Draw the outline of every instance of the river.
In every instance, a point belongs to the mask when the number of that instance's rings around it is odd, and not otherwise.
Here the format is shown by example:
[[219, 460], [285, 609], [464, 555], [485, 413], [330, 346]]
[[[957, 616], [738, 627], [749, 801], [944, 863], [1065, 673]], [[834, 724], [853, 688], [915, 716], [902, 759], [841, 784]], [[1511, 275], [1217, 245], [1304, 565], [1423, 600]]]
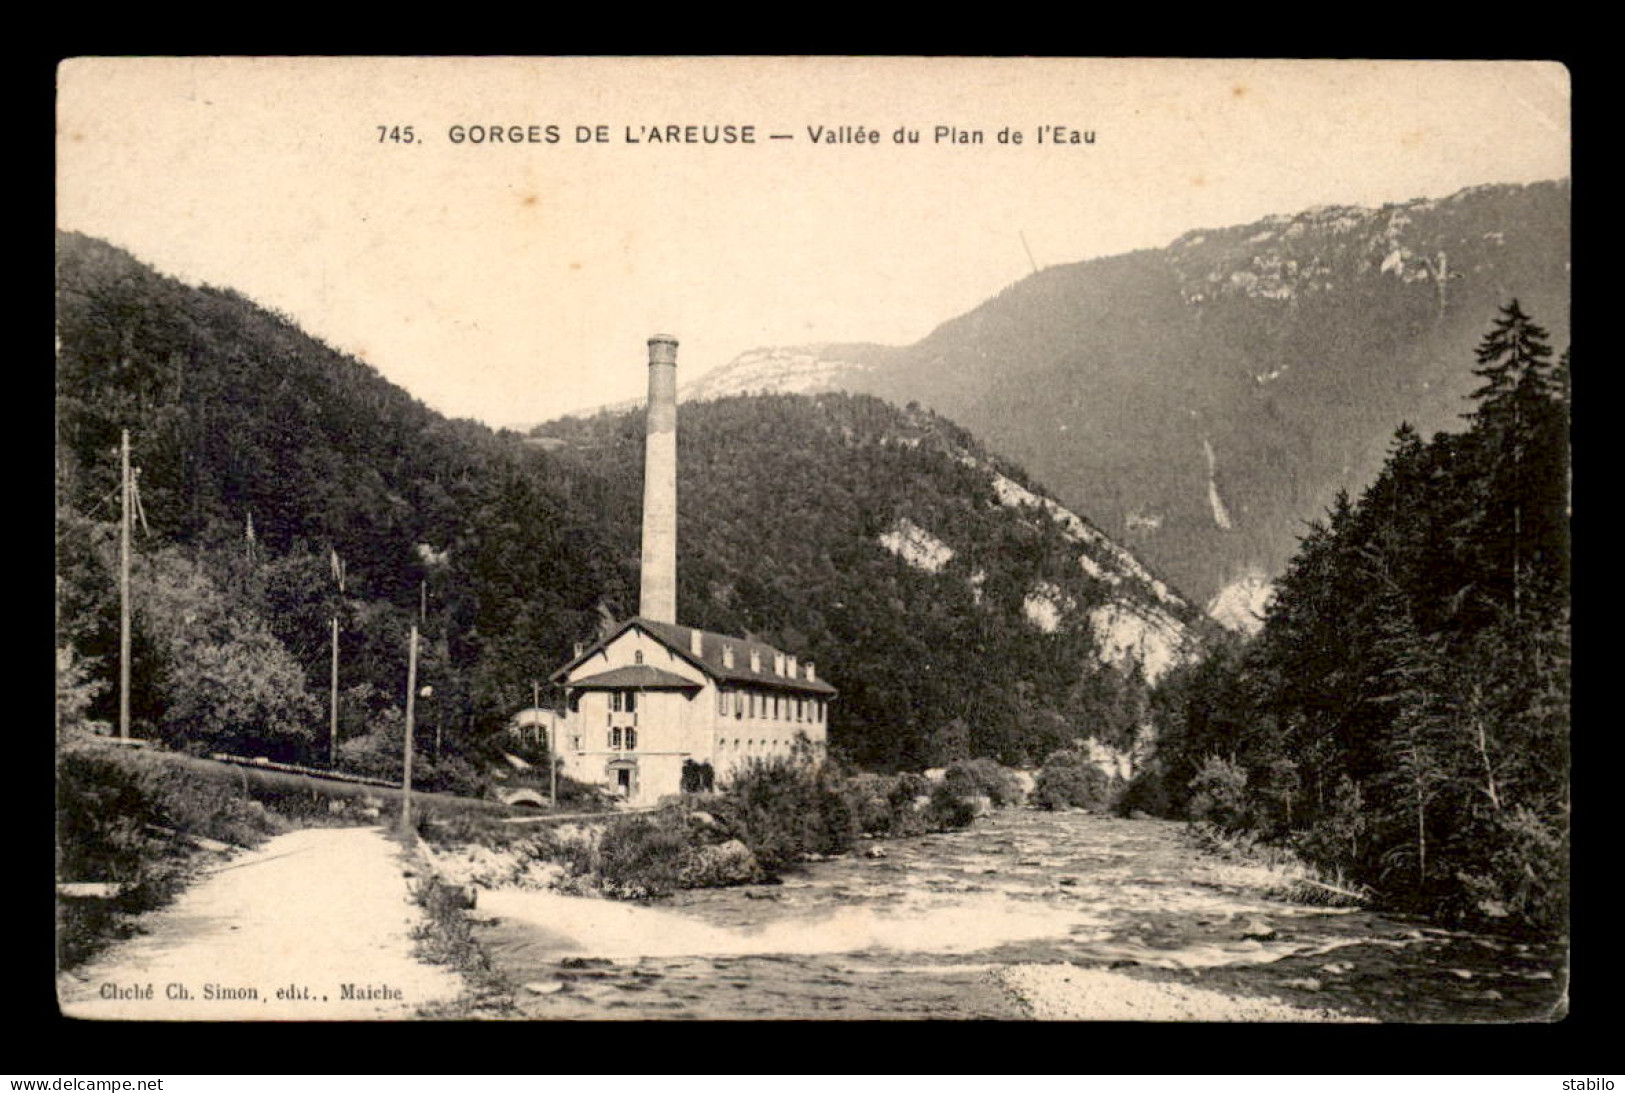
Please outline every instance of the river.
[[[537, 1019], [1022, 1019], [1030, 1017], [1252, 1019], [1370, 1020], [1408, 1022], [1511, 1022], [1551, 1020], [1565, 1012], [1566, 945], [1439, 928], [1423, 920], [1274, 900], [1265, 871], [1222, 861], [1191, 846], [1178, 823], [1008, 809], [981, 819], [969, 831], [860, 843], [849, 856], [796, 868], [774, 885], [690, 891], [647, 904], [618, 903], [516, 888], [480, 892], [475, 936], [516, 991], [520, 1014]], [[1181, 1010], [1135, 1009], [1175, 993], [1199, 1003]]]

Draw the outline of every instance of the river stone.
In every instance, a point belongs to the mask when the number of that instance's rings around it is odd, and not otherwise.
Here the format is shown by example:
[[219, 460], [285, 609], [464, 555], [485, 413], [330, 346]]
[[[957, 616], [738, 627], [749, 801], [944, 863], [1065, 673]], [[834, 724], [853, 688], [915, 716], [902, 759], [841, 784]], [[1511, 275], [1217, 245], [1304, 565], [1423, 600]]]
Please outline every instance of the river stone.
[[525, 983], [525, 989], [529, 992], [540, 995], [552, 994], [562, 992], [565, 988], [565, 984], [561, 981], [544, 982], [538, 981]]
[[681, 871], [681, 882], [688, 887], [714, 887], [750, 883], [759, 877], [761, 870], [752, 852], [739, 839], [731, 839], [716, 845], [697, 847], [687, 855]]
[[866, 858], [877, 859], [882, 859], [888, 857], [887, 851], [882, 847], [878, 846], [874, 846], [866, 849], [864, 853]]

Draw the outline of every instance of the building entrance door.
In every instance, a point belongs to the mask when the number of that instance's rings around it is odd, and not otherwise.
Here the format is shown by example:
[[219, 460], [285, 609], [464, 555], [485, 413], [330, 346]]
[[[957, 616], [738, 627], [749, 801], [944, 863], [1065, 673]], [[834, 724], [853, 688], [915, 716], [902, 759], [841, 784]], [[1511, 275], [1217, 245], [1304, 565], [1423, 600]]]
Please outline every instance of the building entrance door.
[[629, 796], [631, 787], [631, 770], [622, 768], [616, 771], [616, 780], [617, 791], [622, 797]]

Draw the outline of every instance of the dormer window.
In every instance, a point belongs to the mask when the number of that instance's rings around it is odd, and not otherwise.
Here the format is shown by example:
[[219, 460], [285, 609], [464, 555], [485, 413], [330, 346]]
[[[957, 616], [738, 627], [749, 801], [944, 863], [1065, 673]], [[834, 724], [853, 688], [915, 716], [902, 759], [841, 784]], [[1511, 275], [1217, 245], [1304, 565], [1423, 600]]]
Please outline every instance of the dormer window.
[[732, 669], [734, 666], [734, 651], [732, 646], [725, 644], [722, 651], [723, 661], [723, 665], [725, 669]]
[[761, 669], [760, 651], [754, 648], [750, 650], [750, 669], [753, 674], [760, 673]]

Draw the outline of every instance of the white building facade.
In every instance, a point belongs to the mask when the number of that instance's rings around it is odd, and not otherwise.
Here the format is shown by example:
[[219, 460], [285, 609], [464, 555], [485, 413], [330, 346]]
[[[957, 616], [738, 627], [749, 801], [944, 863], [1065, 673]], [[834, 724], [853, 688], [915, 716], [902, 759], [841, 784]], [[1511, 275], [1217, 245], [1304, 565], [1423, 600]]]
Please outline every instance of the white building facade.
[[650, 804], [682, 790], [685, 764], [708, 767], [718, 787], [753, 761], [796, 758], [798, 741], [805, 739], [808, 760], [821, 761], [826, 747], [829, 707], [838, 692], [816, 675], [815, 666], [765, 644], [637, 616], [585, 650], [552, 677], [565, 690], [565, 710], [556, 732], [563, 773], [579, 781], [604, 785], [633, 804]]

